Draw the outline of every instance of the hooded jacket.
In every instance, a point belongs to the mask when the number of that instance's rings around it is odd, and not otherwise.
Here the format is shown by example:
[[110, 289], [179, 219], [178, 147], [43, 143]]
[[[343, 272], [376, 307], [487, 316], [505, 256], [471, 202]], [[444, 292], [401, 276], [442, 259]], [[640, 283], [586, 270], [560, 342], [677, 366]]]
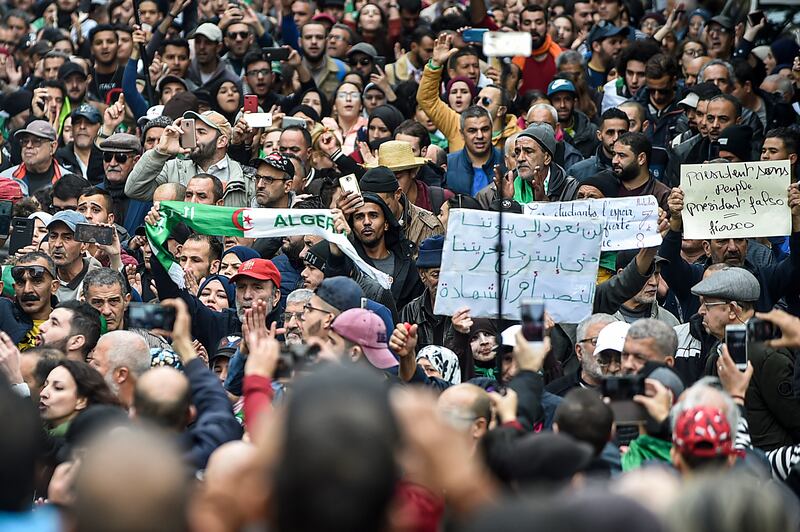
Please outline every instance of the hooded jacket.
[[[550, 168], [550, 179], [548, 185], [548, 199], [552, 202], [571, 201], [576, 198], [580, 183], [575, 179], [567, 175], [563, 168], [552, 162]], [[490, 210], [492, 203], [498, 199], [498, 194], [495, 184], [491, 183], [479, 192], [475, 198], [484, 210]]]
[[576, 108], [573, 111], [573, 125], [570, 129], [574, 132], [570, 137], [573, 145], [578, 149], [585, 158], [591, 157], [599, 143], [597, 139], [597, 126], [589, 120], [588, 116]]
[[605, 154], [601, 143], [597, 147], [594, 155], [576, 164], [569, 168], [569, 174], [580, 182], [601, 172], [606, 170], [610, 171], [612, 167], [612, 161]]

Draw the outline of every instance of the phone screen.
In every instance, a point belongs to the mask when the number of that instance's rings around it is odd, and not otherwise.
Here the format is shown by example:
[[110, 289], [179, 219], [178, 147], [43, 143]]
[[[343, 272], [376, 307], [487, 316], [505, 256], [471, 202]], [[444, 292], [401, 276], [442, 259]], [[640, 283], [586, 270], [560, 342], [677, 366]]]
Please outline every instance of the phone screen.
[[733, 361], [739, 366], [746, 366], [747, 362], [747, 332], [743, 325], [741, 329], [737, 327], [736, 329], [729, 327], [726, 328], [726, 344], [730, 355]]
[[196, 148], [197, 146], [196, 138], [195, 121], [194, 119], [183, 119], [181, 123], [181, 128], [183, 131], [180, 138], [180, 145], [184, 148]]
[[544, 327], [544, 306], [543, 302], [529, 301], [523, 301], [520, 306], [521, 316], [521, 327], [523, 335], [529, 342], [539, 342], [543, 341]]

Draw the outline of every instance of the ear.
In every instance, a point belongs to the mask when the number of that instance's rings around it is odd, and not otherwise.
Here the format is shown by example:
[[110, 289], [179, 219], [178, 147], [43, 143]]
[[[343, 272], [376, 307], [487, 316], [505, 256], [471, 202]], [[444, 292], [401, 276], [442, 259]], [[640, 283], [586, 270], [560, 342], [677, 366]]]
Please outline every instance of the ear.
[[797, 163], [798, 159], [798, 155], [795, 153], [789, 155], [789, 160], [791, 165], [795, 165]]
[[544, 164], [549, 167], [552, 162], [552, 158], [549, 153], [546, 153], [545, 151], [544, 160]]
[[293, 186], [293, 179], [289, 179], [284, 181], [284, 193], [288, 193], [292, 190]]
[[422, 147], [420, 151], [421, 157], [426, 157], [427, 155], [428, 146], [424, 146], [426, 147]]
[[394, 193], [394, 199], [399, 202], [401, 200], [402, 196], [403, 193], [401, 188], [398, 188]]
[[125, 295], [125, 296], [123, 299], [124, 310], [127, 310], [127, 308], [131, 300], [131, 294], [129, 293]]
[[649, 120], [644, 120], [642, 123], [642, 132], [646, 131], [650, 128], [650, 124]]
[[0, 292], [1, 294], [4, 288], [4, 283], [1, 279], [0, 282]]
[[472, 434], [473, 438], [477, 440], [483, 437], [487, 433], [488, 429], [488, 421], [484, 418], [479, 418], [473, 422], [472, 429]]
[[710, 242], [707, 240], [703, 240], [702, 244], [704, 252], [707, 257], [711, 255], [711, 251]]
[[591, 49], [593, 53], [593, 54], [597, 54], [602, 50], [602, 46], [600, 41], [596, 41], [591, 44]]
[[277, 307], [279, 303], [281, 296], [280, 288], [276, 287], [274, 291], [273, 299], [272, 303], [273, 305], [273, 309]]
[[362, 350], [360, 346], [355, 345], [350, 351], [350, 358], [351, 362], [355, 363], [359, 361], [364, 355]]
[[210, 265], [210, 271], [213, 275], [214, 274], [218, 273], [220, 266], [221, 262], [219, 259], [212, 261]]
[[742, 120], [742, 117], [741, 116], [736, 119], [735, 124], [741, 124]]
[[215, 205], [220, 206], [224, 206], [224, 199], [220, 199], [215, 202]]
[[113, 373], [113, 378], [116, 383], [120, 384], [128, 380], [130, 376], [129, 369], [126, 367], [121, 367], [116, 369]]
[[639, 165], [639, 166], [643, 166], [647, 164], [647, 157], [645, 152], [641, 152], [637, 157], [637, 161]]
[[602, 136], [601, 129], [598, 128], [596, 132], [596, 136], [597, 140], [602, 142]]
[[582, 361], [583, 352], [582, 346], [578, 343], [575, 344], [575, 348], [576, 358], [580, 361]]
[[115, 222], [115, 217], [113, 212], [109, 212], [108, 217], [108, 223], [113, 225]]
[[79, 351], [86, 343], [86, 338], [83, 334], [79, 334], [70, 337], [67, 342], [67, 351]]
[[51, 295], [56, 295], [60, 286], [60, 282], [57, 278], [51, 282]]
[[501, 117], [506, 115], [507, 113], [507, 107], [503, 106], [499, 106], [497, 111], [496, 113], [497, 117]]
[[77, 402], [76, 400], [75, 410], [84, 410], [88, 405], [88, 399], [85, 397], [78, 397]]
[[186, 425], [188, 426], [189, 425], [195, 421], [197, 417], [197, 410], [195, 406], [194, 405], [190, 405], [188, 410], [187, 413], [187, 421]]
[[673, 367], [675, 362], [675, 361], [673, 356], [668, 356], [667, 358], [666, 356], [664, 363], [669, 367]]
[[220, 135], [217, 140], [217, 148], [225, 148], [229, 145], [229, 140], [227, 136], [225, 135]]

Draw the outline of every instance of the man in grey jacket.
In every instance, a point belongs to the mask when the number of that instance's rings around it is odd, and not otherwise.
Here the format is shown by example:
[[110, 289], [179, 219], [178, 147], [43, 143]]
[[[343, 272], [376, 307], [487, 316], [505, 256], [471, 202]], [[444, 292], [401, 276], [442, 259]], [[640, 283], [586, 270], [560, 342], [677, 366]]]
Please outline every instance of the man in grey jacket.
[[[661, 278], [660, 271], [660, 264], [667, 261], [657, 255], [654, 260], [654, 269], [650, 271], [647, 280], [637, 294], [633, 296], [619, 306], [619, 308], [613, 315], [620, 320], [625, 321], [631, 324], [640, 319], [651, 318], [662, 321], [671, 327], [679, 325], [679, 320], [671, 313], [658, 305], [657, 296], [658, 286]], [[627, 250], [616, 253], [616, 267], [619, 275], [636, 258], [637, 250]]]
[[[179, 139], [184, 132], [181, 128], [181, 119], [166, 127], [155, 148], [144, 153], [129, 175], [125, 185], [125, 194], [131, 198], [144, 201], [150, 201], [156, 188], [163, 183], [174, 182], [186, 185], [191, 178], [198, 174], [205, 173], [216, 176], [225, 186], [223, 201], [225, 206], [242, 207], [251, 206], [255, 191], [255, 180], [250, 176], [244, 175], [241, 165], [227, 155], [232, 132], [231, 124], [219, 112], [207, 111], [201, 114], [189, 111], [183, 115], [183, 119], [195, 119], [196, 148], [183, 148]], [[178, 154], [189, 158], [175, 158]]]

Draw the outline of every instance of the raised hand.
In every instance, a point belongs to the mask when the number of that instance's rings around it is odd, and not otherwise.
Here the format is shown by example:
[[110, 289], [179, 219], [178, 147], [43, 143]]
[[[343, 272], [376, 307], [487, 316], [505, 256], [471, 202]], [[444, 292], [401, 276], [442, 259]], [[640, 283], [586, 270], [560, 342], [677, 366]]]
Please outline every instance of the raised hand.
[[450, 57], [459, 50], [453, 46], [453, 35], [440, 35], [436, 40], [434, 45], [433, 54], [431, 58], [433, 64], [440, 67], [446, 64]]
[[166, 127], [163, 132], [156, 147], [157, 152], [163, 155], [176, 156], [174, 155], [182, 154], [187, 155], [191, 153], [191, 149], [181, 147], [180, 142], [180, 136], [184, 133], [180, 126], [181, 120], [179, 117], [173, 124]]
[[125, 117], [125, 106], [124, 95], [120, 93], [118, 101], [107, 107], [104, 113], [102, 131], [104, 135], [108, 136], [112, 135], [117, 128], [123, 121]]

